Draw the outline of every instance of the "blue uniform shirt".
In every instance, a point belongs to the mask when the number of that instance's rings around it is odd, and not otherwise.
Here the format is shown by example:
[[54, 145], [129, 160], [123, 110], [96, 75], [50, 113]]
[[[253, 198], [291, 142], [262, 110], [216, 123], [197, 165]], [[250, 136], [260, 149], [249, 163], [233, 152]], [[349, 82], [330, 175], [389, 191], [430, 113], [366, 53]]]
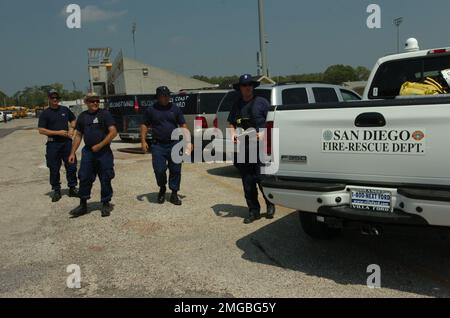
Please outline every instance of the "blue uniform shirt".
[[[39, 118], [38, 124], [38, 128], [42, 128], [54, 131], [58, 131], [62, 130], [69, 131], [69, 123], [77, 119], [76, 118], [72, 111], [68, 108], [64, 106], [59, 106], [58, 108], [54, 109], [50, 107], [43, 111]], [[68, 138], [60, 136], [54, 136], [50, 138], [54, 140], [54, 141], [59, 142], [67, 141]]]
[[115, 126], [115, 122], [112, 116], [109, 111], [105, 110], [100, 110], [94, 113], [91, 113], [88, 111], [83, 112], [78, 118], [76, 126], [76, 130], [80, 132], [83, 135], [85, 144], [88, 148], [90, 148], [102, 142], [106, 137], [109, 133], [109, 129], [111, 126]]
[[172, 103], [166, 106], [162, 106], [157, 103], [150, 107], [145, 111], [143, 120], [143, 124], [152, 128], [153, 138], [156, 142], [163, 143], [167, 144], [173, 141], [171, 139], [173, 131], [186, 123], [184, 116], [180, 108]]
[[255, 97], [255, 99], [247, 103], [240, 99], [238, 103], [234, 106], [230, 113], [228, 117], [228, 122], [236, 127], [238, 126], [237, 120], [239, 117], [244, 118], [249, 118], [251, 122], [251, 127], [256, 129], [258, 131], [261, 129], [266, 128], [266, 122], [269, 109], [270, 106], [268, 101], [264, 98], [260, 97]]

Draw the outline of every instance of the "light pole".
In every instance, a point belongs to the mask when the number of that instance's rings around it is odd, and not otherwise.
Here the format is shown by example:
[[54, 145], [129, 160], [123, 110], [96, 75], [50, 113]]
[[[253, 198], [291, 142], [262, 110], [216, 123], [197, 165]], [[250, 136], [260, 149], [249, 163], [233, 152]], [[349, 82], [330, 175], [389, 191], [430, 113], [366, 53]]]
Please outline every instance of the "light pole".
[[136, 50], [135, 35], [137, 28], [137, 26], [136, 22], [133, 22], [132, 29], [133, 41], [134, 55], [134, 59], [136, 59]]
[[267, 43], [266, 39], [264, 23], [264, 5], [263, 0], [258, 0], [259, 23], [260, 43], [260, 53], [262, 73], [263, 76], [269, 76], [268, 67], [267, 56], [267, 52], [266, 47]]
[[395, 19], [394, 20], [394, 24], [397, 28], [397, 53], [400, 53], [400, 26], [403, 22], [403, 17], [399, 17]]

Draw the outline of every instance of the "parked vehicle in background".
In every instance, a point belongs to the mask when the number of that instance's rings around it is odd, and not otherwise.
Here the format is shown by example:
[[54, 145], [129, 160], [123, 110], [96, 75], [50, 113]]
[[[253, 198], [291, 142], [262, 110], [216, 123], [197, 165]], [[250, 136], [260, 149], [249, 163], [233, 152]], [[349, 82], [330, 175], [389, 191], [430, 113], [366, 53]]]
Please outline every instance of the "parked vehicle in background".
[[264, 178], [263, 185], [265, 193], [272, 203], [298, 210], [303, 229], [310, 236], [320, 239], [334, 238], [343, 228], [356, 228], [369, 235], [379, 235], [384, 227], [391, 225], [450, 227], [450, 178], [448, 140], [450, 129], [450, 48], [419, 50], [416, 40], [410, 39], [407, 45], [409, 52], [385, 57], [378, 60], [371, 74], [364, 96], [367, 101], [348, 103], [322, 103], [314, 105], [284, 106], [277, 107], [274, 126], [279, 129], [278, 173]]
[[[330, 84], [316, 83], [283, 83], [272, 85], [263, 85], [255, 89], [255, 94], [268, 100], [272, 106], [281, 105], [285, 105], [288, 107], [292, 105], [322, 103], [332, 103], [358, 101], [362, 99], [356, 92], [340, 86]], [[213, 143], [214, 151], [224, 153], [226, 148], [232, 141], [226, 139], [226, 130], [228, 127], [228, 116], [230, 112], [240, 96], [240, 93], [236, 91], [230, 91], [223, 99], [218, 109], [215, 120], [215, 127], [221, 130], [224, 139], [216, 139]], [[269, 111], [267, 118], [267, 127], [269, 135], [273, 126], [274, 116], [274, 106]], [[271, 154], [271, 145], [269, 141], [267, 153]], [[227, 159], [231, 159], [229, 153]]]
[[204, 89], [200, 90], [183, 90], [172, 96], [172, 102], [182, 110], [192, 137], [193, 139], [195, 133], [200, 134], [201, 135], [205, 129], [212, 128], [214, 127], [214, 120], [220, 103], [224, 97], [231, 90], [211, 89]]
[[[211, 90], [184, 90], [172, 96], [172, 102], [182, 110], [189, 128], [191, 134], [193, 138], [196, 131], [201, 133], [204, 129], [213, 127], [214, 117], [221, 100], [229, 90]], [[110, 96], [105, 98], [105, 107], [109, 109], [116, 121], [119, 134], [122, 141], [129, 142], [136, 142], [140, 140], [140, 127], [145, 110], [156, 102], [156, 95], [119, 95], [117, 96]], [[149, 129], [148, 140], [151, 140], [151, 129]], [[200, 122], [200, 125], [195, 125], [196, 121]]]
[[1, 111], [0, 114], [0, 121], [3, 122], [4, 122], [4, 116], [5, 112], [7, 116], [7, 121], [10, 121], [14, 119], [14, 117], [12, 113], [12, 112], [5, 111]]
[[[119, 136], [123, 142], [135, 142], [140, 141], [140, 126], [142, 122], [143, 115], [147, 108], [154, 104], [156, 102], [155, 95], [120, 95], [116, 96], [109, 96], [105, 98], [105, 108], [109, 110], [116, 122]], [[151, 141], [152, 137], [151, 129], [148, 131], [147, 140]]]

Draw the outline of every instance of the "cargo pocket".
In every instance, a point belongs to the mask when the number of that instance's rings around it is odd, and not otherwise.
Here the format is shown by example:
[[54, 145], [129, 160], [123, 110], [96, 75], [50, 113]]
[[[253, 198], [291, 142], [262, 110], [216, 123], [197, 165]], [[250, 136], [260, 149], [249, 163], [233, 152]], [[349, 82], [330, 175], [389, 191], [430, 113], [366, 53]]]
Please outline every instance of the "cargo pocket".
[[99, 177], [102, 183], [103, 182], [109, 182], [115, 178], [115, 172], [113, 168], [109, 168], [101, 171]]

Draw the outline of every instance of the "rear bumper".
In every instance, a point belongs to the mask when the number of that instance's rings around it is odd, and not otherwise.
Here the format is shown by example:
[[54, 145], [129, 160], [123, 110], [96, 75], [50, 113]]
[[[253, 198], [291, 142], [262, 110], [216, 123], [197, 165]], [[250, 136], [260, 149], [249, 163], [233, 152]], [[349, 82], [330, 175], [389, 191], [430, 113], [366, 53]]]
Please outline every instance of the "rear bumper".
[[[119, 137], [122, 139], [130, 140], [135, 141], [140, 140], [140, 133], [137, 132], [135, 133], [126, 132], [128, 133], [119, 133]], [[150, 133], [148, 134], [147, 135], [147, 140], [151, 140], [152, 138], [152, 134]]]
[[[342, 182], [313, 181], [300, 179], [296, 180], [285, 180], [274, 177], [265, 177], [262, 183], [266, 196], [275, 204], [301, 211], [315, 213], [322, 216], [333, 217], [353, 221], [410, 225], [425, 225], [450, 227], [450, 191], [402, 187], [365, 185]], [[395, 210], [391, 213], [373, 212], [351, 208], [351, 198], [350, 189], [363, 187], [387, 190], [392, 193], [392, 204]]]

